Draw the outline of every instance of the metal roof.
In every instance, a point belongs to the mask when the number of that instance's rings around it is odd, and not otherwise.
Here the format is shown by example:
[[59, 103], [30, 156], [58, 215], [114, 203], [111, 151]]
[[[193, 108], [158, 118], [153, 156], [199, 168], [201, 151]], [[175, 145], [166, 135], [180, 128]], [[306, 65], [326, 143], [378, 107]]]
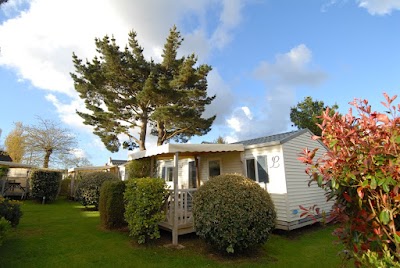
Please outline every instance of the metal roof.
[[242, 141], [236, 142], [233, 144], [242, 144], [245, 146], [260, 144], [269, 144], [267, 143], [276, 144], [281, 144], [286, 142], [304, 133], [310, 131], [307, 129], [301, 129], [303, 130], [299, 130], [282, 133], [271, 135], [253, 139]]
[[243, 144], [165, 144], [154, 148], [151, 148], [145, 151], [141, 151], [133, 153], [128, 156], [128, 160], [134, 160], [147, 157], [166, 154], [181, 153], [205, 153], [228, 152], [232, 152], [236, 151], [241, 152], [245, 150]]

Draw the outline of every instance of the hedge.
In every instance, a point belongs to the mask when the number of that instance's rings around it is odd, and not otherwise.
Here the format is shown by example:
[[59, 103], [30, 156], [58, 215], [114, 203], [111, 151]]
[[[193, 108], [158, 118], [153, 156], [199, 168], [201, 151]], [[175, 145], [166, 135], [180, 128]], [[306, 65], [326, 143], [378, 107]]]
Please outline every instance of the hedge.
[[100, 191], [99, 208], [100, 216], [100, 220], [103, 227], [108, 229], [119, 228], [127, 225], [127, 224], [124, 218], [125, 209], [124, 202], [124, 194], [126, 187], [126, 182], [122, 181], [107, 181], [103, 183]]
[[31, 174], [32, 196], [33, 198], [41, 201], [43, 200], [46, 202], [55, 200], [57, 196], [62, 178], [62, 172], [50, 170], [42, 169], [40, 170], [33, 170]]

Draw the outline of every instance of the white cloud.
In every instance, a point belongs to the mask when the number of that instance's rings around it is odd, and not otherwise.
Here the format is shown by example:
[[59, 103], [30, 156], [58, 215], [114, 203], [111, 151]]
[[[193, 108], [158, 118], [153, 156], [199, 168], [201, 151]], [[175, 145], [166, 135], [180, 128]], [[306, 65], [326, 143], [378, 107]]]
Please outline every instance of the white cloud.
[[216, 97], [210, 105], [206, 107], [206, 110], [203, 116], [206, 118], [210, 117], [214, 115], [218, 115], [214, 123], [215, 124], [224, 124], [226, 119], [233, 107], [235, 99], [230, 87], [223, 79], [219, 73], [217, 68], [214, 68], [209, 74], [207, 79], [208, 81], [208, 96], [216, 95]]
[[263, 60], [256, 69], [255, 74], [258, 79], [266, 81], [266, 82], [279, 85], [282, 84], [289, 86], [309, 85], [316, 86], [326, 79], [325, 73], [319, 70], [312, 70], [307, 67], [310, 62], [312, 57], [312, 52], [303, 44], [301, 44], [296, 47], [292, 48], [288, 53], [276, 55], [275, 63], [269, 63]]
[[295, 105], [295, 99], [296, 91], [302, 86], [318, 86], [326, 79], [327, 75], [322, 71], [314, 67], [310, 66], [312, 61], [312, 51], [303, 44], [293, 47], [289, 52], [283, 54], [278, 54], [274, 62], [262, 61], [254, 71], [256, 78], [262, 80], [265, 84], [265, 97], [261, 99], [258, 104], [251, 107], [262, 107], [256, 110], [248, 107], [242, 107], [235, 109], [227, 121], [231, 131], [229, 138], [233, 140], [244, 140], [286, 131], [290, 124], [290, 107]]
[[54, 94], [47, 94], [45, 98], [54, 105], [59, 116], [62, 121], [67, 124], [73, 127], [78, 129], [82, 129], [87, 131], [92, 132], [92, 127], [87, 125], [83, 125], [83, 120], [76, 112], [77, 110], [83, 112], [87, 112], [83, 102], [80, 98], [76, 96], [68, 103], [64, 103], [57, 98]]
[[[144, 48], [145, 57], [160, 60], [164, 42], [170, 27], [175, 24], [185, 38], [180, 54], [194, 53], [198, 54], [200, 63], [205, 61], [213, 49], [225, 47], [232, 39], [234, 30], [241, 22], [241, 14], [244, 4], [243, 0], [203, 0], [195, 1], [177, 0], [165, 1], [151, 0], [147, 1], [133, 0], [56, 0], [14, 0], [7, 4], [7, 8], [14, 17], [4, 21], [0, 26], [0, 40], [1, 48], [0, 67], [9, 68], [15, 71], [21, 81], [28, 81], [36, 88], [47, 91], [46, 99], [53, 104], [62, 121], [75, 128], [91, 130], [91, 127], [83, 125], [81, 118], [76, 114], [76, 110], [84, 111], [84, 105], [75, 92], [69, 73], [74, 71], [72, 60], [72, 52], [76, 53], [81, 59], [92, 58], [95, 54], [94, 38], [106, 35], [113, 35], [121, 47], [125, 46], [128, 32], [133, 29], [137, 32], [140, 45]], [[217, 98], [207, 110], [208, 115], [217, 114], [219, 122], [224, 122], [226, 114], [232, 104], [232, 93], [229, 86], [224, 83], [217, 70], [213, 70], [209, 77], [209, 95], [217, 94]], [[215, 26], [208, 19], [209, 14], [219, 16], [219, 20]], [[183, 26], [189, 25], [190, 29], [180, 27], [181, 22]], [[185, 19], [195, 23], [184, 24]]]
[[244, 0], [223, 0], [222, 3], [223, 8], [220, 17], [220, 25], [216, 29], [213, 35], [211, 40], [213, 45], [220, 49], [226, 46], [232, 39], [232, 32], [240, 23], [242, 19], [242, 9], [244, 5]]
[[368, 12], [372, 15], [385, 15], [389, 14], [393, 11], [396, 10], [400, 10], [400, 1], [398, 0], [357, 0], [358, 3], [360, 7], [367, 9]]

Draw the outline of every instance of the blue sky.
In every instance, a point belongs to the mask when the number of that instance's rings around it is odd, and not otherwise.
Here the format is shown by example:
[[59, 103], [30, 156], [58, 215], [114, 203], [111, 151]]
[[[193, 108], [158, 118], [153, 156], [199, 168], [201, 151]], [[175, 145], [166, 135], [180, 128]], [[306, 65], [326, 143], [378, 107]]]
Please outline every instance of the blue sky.
[[[147, 57], [159, 60], [162, 48], [170, 27], [175, 23], [185, 39], [180, 51], [181, 56], [196, 52], [200, 62], [210, 64], [214, 70], [208, 76], [210, 94], [217, 94], [217, 98], [207, 110], [206, 115], [218, 115], [212, 130], [207, 136], [193, 138], [190, 142], [197, 143], [206, 140], [211, 141], [220, 135], [231, 141], [247, 139], [292, 130], [288, 110], [308, 95], [329, 105], [337, 103], [342, 113], [347, 112], [349, 102], [356, 98], [369, 99], [374, 109], [380, 110], [383, 91], [393, 96], [400, 91], [400, 0], [237, 0], [204, 0], [192, 1], [178, 0], [162, 1], [118, 0], [11, 0], [0, 9], [0, 80], [1, 100], [0, 127], [3, 131], [2, 140], [14, 127], [13, 122], [21, 121], [25, 124], [37, 124], [36, 116], [56, 121], [73, 132], [79, 141], [79, 154], [85, 156], [95, 165], [103, 165], [110, 156], [115, 159], [126, 159], [128, 151], [122, 150], [114, 155], [107, 151], [100, 141], [75, 113], [75, 109], [82, 110], [84, 106], [75, 91], [69, 73], [73, 71], [71, 55], [73, 51], [81, 58], [91, 58], [95, 55], [94, 38], [113, 34], [122, 47], [126, 44], [128, 31], [134, 29]], [[149, 136], [147, 146], [153, 146], [155, 139]]]

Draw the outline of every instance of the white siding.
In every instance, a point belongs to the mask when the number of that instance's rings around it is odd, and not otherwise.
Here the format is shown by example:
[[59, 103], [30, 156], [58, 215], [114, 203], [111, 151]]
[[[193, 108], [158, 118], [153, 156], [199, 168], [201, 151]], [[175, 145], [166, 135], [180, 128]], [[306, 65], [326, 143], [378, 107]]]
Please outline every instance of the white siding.
[[213, 160], [220, 160], [221, 170], [221, 174], [232, 174], [236, 173], [239, 174], [243, 174], [243, 165], [241, 159], [241, 152], [227, 152], [223, 153], [212, 153], [205, 155], [200, 156], [199, 170], [200, 168], [200, 178], [203, 183], [209, 179], [209, 170], [208, 161]]
[[[194, 157], [179, 157], [178, 166], [178, 184], [179, 188], [183, 188], [184, 189], [188, 188], [189, 178], [188, 164], [190, 161], [194, 161]], [[173, 166], [173, 158], [168, 157], [166, 158], [161, 158], [157, 159], [156, 163], [157, 167], [157, 173], [158, 177], [162, 178], [162, 168], [167, 165], [168, 166]], [[169, 189], [173, 189], [173, 182], [167, 182], [167, 185], [171, 188]]]
[[285, 172], [286, 176], [288, 205], [287, 210], [289, 219], [289, 223], [295, 221], [300, 224], [306, 219], [300, 219], [300, 215], [302, 212], [299, 207], [300, 205], [306, 208], [316, 205], [322, 210], [326, 212], [330, 212], [333, 202], [326, 202], [325, 194], [324, 190], [320, 189], [314, 182], [309, 188], [308, 185], [309, 176], [305, 172], [306, 166], [297, 159], [304, 148], [308, 147], [310, 149], [319, 148], [316, 157], [320, 156], [327, 151], [325, 147], [318, 142], [311, 139], [311, 134], [307, 132], [283, 144], [283, 152], [285, 164]]
[[288, 221], [287, 207], [288, 205], [285, 175], [285, 164], [283, 158], [282, 145], [275, 145], [271, 146], [266, 146], [248, 149], [245, 150], [244, 158], [246, 159], [257, 158], [257, 156], [267, 156], [267, 166], [268, 170], [269, 182], [266, 186], [262, 182], [260, 185], [261, 187], [265, 187], [270, 195], [275, 207], [277, 214], [277, 218], [276, 227], [281, 229], [285, 229], [286, 222]]

